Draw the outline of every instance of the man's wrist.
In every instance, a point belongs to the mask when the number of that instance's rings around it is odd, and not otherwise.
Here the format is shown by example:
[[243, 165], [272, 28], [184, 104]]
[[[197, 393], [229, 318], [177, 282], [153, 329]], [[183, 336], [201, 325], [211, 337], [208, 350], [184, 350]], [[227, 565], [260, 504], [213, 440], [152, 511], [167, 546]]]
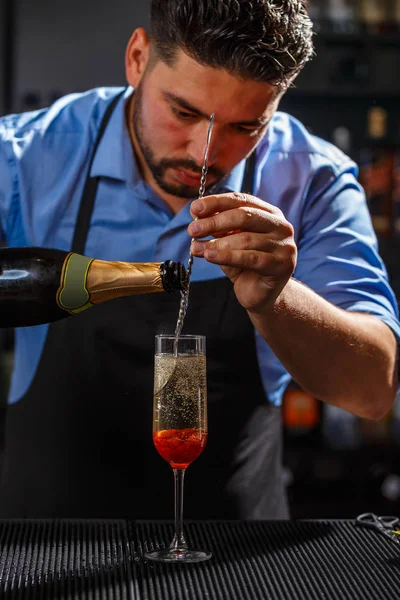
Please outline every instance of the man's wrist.
[[295, 280], [292, 278], [290, 278], [274, 301], [270, 300], [256, 310], [249, 310], [248, 312], [251, 319], [256, 321], [277, 315], [283, 311], [287, 305], [288, 301], [288, 298], [292, 292], [293, 284], [295, 284]]

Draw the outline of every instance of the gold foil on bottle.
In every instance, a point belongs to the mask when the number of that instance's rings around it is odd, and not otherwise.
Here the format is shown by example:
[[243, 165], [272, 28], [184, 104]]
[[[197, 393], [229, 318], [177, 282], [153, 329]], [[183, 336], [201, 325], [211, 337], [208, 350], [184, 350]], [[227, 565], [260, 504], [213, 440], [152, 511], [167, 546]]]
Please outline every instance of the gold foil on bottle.
[[148, 263], [140, 263], [118, 262], [95, 260], [90, 264], [87, 280], [87, 287], [90, 297], [90, 302], [94, 304], [98, 304], [117, 297], [128, 296], [139, 294], [144, 294], [163, 291], [162, 279], [160, 271], [160, 262]]

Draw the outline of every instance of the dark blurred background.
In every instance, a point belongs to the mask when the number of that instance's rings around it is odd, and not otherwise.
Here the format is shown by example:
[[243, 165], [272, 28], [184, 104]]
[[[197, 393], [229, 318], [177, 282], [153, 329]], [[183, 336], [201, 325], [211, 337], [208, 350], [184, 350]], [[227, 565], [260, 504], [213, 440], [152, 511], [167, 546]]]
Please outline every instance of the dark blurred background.
[[[395, 293], [400, 299], [400, 77], [400, 0], [310, 0], [309, 10], [314, 23], [317, 56], [306, 68], [282, 101], [281, 108], [297, 117], [314, 133], [335, 143], [360, 165], [360, 178], [365, 188], [380, 246]], [[98, 86], [124, 85], [124, 53], [126, 44], [135, 27], [149, 25], [149, 0], [115, 0], [111, 3], [88, 0], [0, 0], [0, 115], [45, 107], [64, 94], [82, 91]], [[304, 392], [293, 382], [284, 399], [283, 414], [285, 429], [285, 473], [293, 517], [353, 517], [361, 512], [374, 511], [380, 514], [400, 514], [400, 394], [389, 416], [380, 422], [366, 422], [338, 409], [324, 405]], [[2, 396], [4, 404], [12, 361], [12, 332], [2, 331]]]

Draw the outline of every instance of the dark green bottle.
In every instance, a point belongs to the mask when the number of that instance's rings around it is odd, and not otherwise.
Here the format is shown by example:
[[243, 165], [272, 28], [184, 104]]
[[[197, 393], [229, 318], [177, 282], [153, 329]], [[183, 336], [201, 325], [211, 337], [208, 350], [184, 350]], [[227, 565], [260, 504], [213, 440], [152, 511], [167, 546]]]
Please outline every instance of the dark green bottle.
[[181, 291], [186, 287], [186, 271], [182, 263], [171, 261], [147, 263], [135, 263], [97, 260], [74, 253], [55, 249], [25, 247], [0, 249], [0, 327], [14, 327], [31, 326], [55, 321], [71, 315], [77, 314], [97, 304], [119, 297], [166, 291], [170, 293], [176, 290]]

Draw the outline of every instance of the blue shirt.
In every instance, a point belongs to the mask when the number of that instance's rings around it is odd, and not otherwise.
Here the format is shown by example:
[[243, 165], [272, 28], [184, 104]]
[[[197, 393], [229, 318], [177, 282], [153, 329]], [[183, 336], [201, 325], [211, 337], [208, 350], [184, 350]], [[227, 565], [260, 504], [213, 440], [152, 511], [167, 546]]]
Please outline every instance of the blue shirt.
[[[310, 134], [298, 121], [286, 114], [277, 112], [256, 152], [257, 159], [254, 195], [279, 207], [294, 227], [298, 253], [298, 262], [294, 276], [333, 304], [348, 310], [370, 313], [380, 318], [400, 337], [396, 300], [387, 280], [386, 270], [379, 256], [363, 191], [357, 181], [357, 167], [350, 159], [332, 145]], [[0, 226], [9, 246], [38, 246], [70, 250], [76, 218], [92, 149], [105, 108], [114, 96], [122, 90], [118, 88], [100, 88], [83, 93], [66, 96], [46, 110], [3, 117], [0, 121]], [[189, 202], [176, 216], [142, 179], [138, 170], [125, 122], [124, 107], [133, 90], [128, 88], [117, 104], [95, 156], [90, 175], [101, 177], [85, 249], [85, 255], [101, 259], [139, 262], [173, 260], [188, 261], [190, 243], [186, 228], [190, 222]], [[16, 329], [15, 367], [8, 401], [15, 402], [23, 396], [34, 377], [45, 341], [48, 325]], [[272, 404], [279, 405], [290, 376], [261, 337], [255, 332], [258, 360], [266, 395]], [[202, 259], [194, 259], [192, 281], [224, 277], [220, 268]], [[218, 191], [240, 189], [244, 171], [242, 161], [219, 186]]]

